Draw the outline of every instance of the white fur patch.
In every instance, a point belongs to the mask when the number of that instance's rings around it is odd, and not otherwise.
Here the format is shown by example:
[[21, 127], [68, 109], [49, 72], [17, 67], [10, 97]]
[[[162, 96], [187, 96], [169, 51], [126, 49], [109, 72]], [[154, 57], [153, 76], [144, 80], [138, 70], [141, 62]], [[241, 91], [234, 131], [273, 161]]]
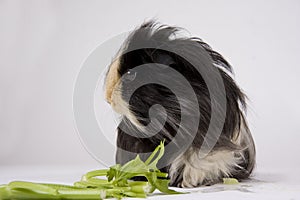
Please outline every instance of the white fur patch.
[[184, 166], [183, 170], [182, 175], [183, 180], [180, 186], [183, 187], [194, 187], [203, 184], [204, 181], [209, 181], [213, 182], [218, 179], [225, 175], [225, 177], [230, 175], [230, 171], [235, 167], [237, 167], [239, 162], [240, 162], [240, 158], [235, 156], [235, 152], [231, 151], [222, 150], [218, 151], [213, 151], [203, 158], [199, 156], [199, 152], [196, 151], [191, 148], [186, 152], [177, 158], [172, 163], [170, 169], [169, 174], [171, 178], [171, 183], [173, 182], [172, 178], [175, 178], [177, 171]]

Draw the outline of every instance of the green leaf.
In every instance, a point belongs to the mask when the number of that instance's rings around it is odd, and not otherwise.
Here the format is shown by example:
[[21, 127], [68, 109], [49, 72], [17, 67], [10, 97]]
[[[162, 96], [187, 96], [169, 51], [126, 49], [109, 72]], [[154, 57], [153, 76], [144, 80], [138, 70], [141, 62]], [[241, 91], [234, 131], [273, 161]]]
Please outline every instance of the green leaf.
[[[164, 141], [162, 141], [159, 146], [157, 146], [155, 150], [153, 152], [148, 158], [145, 162], [145, 164], [150, 168], [148, 169], [157, 170], [157, 164], [159, 160], [160, 160], [164, 153]], [[154, 158], [157, 154], [157, 156], [154, 160]], [[158, 152], [159, 150], [159, 154]]]
[[115, 165], [111, 167], [110, 168], [107, 172], [107, 175], [106, 175], [108, 179], [109, 182], [113, 180], [113, 178], [118, 176], [118, 173], [121, 167], [120, 163], [119, 165], [118, 163], [117, 165]]
[[[168, 174], [162, 172], [157, 168], [157, 164], [164, 154], [164, 142], [161, 142], [159, 146], [152, 153], [144, 163], [140, 158], [138, 154], [135, 159], [133, 159], [122, 166], [119, 164], [113, 166], [108, 169], [90, 171], [83, 176], [80, 181], [74, 183], [74, 186], [57, 184], [37, 183], [18, 181], [11, 182], [7, 185], [0, 185], [0, 200], [12, 200], [10, 199], [18, 200], [27, 199], [35, 200], [49, 199], [47, 200], [56, 199], [58, 200], [63, 199], [76, 199], [80, 200], [106, 198], [115, 198], [120, 199], [124, 197], [134, 197], [145, 198], [150, 193], [157, 189], [163, 193], [168, 194], [183, 194], [168, 188], [169, 181], [167, 178]], [[147, 181], [134, 181], [129, 179], [137, 176], [143, 176], [147, 178]], [[99, 178], [106, 176], [107, 179]]]
[[170, 194], [185, 194], [181, 192], [178, 192], [174, 190], [169, 189], [168, 185], [169, 185], [170, 180], [166, 179], [157, 179], [155, 183], [156, 188], [163, 193]]
[[143, 174], [148, 172], [149, 170], [149, 169], [145, 163], [140, 159], [139, 155], [137, 155], [135, 159], [130, 161], [120, 168], [120, 177], [123, 177], [130, 178], [135, 174]]

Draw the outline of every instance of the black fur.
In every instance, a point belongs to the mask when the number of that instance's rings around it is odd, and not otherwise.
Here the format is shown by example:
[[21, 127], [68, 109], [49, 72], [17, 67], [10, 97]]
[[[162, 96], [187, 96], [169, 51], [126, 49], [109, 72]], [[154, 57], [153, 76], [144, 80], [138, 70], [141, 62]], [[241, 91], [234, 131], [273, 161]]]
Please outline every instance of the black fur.
[[[195, 69], [203, 68], [208, 66], [217, 70], [220, 74], [224, 83], [226, 99], [226, 108], [219, 108], [219, 110], [226, 109], [226, 116], [222, 132], [213, 150], [223, 149], [238, 150], [244, 149], [245, 160], [240, 164], [241, 168], [238, 168], [231, 172], [232, 177], [243, 179], [249, 176], [254, 166], [255, 158], [249, 156], [249, 150], [246, 148], [249, 144], [238, 145], [232, 142], [233, 137], [237, 136], [233, 134], [238, 132], [242, 125], [250, 135], [244, 116], [244, 112], [246, 108], [245, 95], [231, 77], [232, 72], [232, 68], [228, 62], [208, 45], [198, 38], [175, 37], [180, 29], [164, 25], [159, 25], [153, 22], [149, 22], [144, 24], [130, 35], [121, 50], [119, 72], [121, 76], [125, 75], [129, 70], [134, 73], [134, 68], [143, 64], [153, 63], [143, 75], [137, 73], [135, 79], [131, 81], [123, 81], [121, 90], [123, 99], [129, 99], [130, 109], [141, 125], [146, 125], [150, 123], [149, 115], [148, 111], [152, 105], [159, 104], [163, 106], [167, 112], [167, 120], [162, 130], [157, 134], [149, 138], [141, 138], [140, 135], [146, 135], [124, 115], [120, 126], [125, 127], [131, 134], [126, 133], [123, 128], [118, 128], [117, 146], [122, 149], [137, 153], [152, 152], [161, 140], [165, 139], [167, 144], [172, 141], [177, 132], [181, 118], [180, 107], [178, 100], [171, 90], [158, 84], [151, 84], [145, 85], [136, 90], [131, 97], [128, 96], [132, 84], [144, 78], [147, 74], [158, 79], [173, 79], [164, 73], [164, 69], [156, 68], [157, 63], [167, 65], [176, 70], [188, 80], [196, 94], [200, 112], [201, 114], [198, 126], [198, 131], [191, 145], [192, 149], [199, 150], [204, 143], [203, 138], [208, 134], [212, 134], [208, 137], [214, 137], [214, 133], [207, 133], [211, 118], [212, 100], [207, 86], [202, 75]], [[167, 47], [180, 49], [198, 64], [194, 66], [184, 58], [172, 52], [164, 50], [162, 47]], [[133, 158], [127, 156], [118, 150], [115, 162], [123, 164]], [[176, 186], [182, 181], [182, 175], [180, 169], [173, 185]], [[187, 110], [192, 113], [195, 105], [189, 104]], [[190, 95], [186, 94], [185, 102], [189, 102]], [[134, 49], [141, 44], [147, 48]], [[160, 111], [157, 110], [158, 120]], [[168, 167], [161, 170], [168, 171]], [[213, 100], [218, 101], [218, 97]], [[177, 87], [181, 87], [179, 83]]]

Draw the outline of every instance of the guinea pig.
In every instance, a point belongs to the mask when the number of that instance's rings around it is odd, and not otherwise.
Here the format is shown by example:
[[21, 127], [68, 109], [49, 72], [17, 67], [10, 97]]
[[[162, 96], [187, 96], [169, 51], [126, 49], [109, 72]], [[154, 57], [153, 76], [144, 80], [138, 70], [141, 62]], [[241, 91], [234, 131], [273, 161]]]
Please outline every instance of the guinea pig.
[[[165, 25], [150, 21], [142, 24], [129, 35], [111, 63], [107, 72], [105, 80], [105, 98], [115, 111], [121, 115], [121, 121], [118, 128], [117, 142], [116, 163], [123, 164], [134, 158], [132, 154], [123, 153], [132, 151], [133, 155], [152, 152], [163, 139], [166, 145], [173, 143], [179, 147], [164, 155], [167, 165], [160, 167], [161, 171], [167, 172], [170, 180], [170, 186], [181, 187], [195, 187], [219, 183], [224, 177], [231, 177], [240, 180], [248, 178], [254, 168], [256, 152], [253, 139], [245, 118], [246, 108], [246, 96], [233, 79], [233, 71], [231, 66], [222, 55], [212, 49], [209, 45], [198, 38], [184, 36], [181, 28]], [[213, 145], [204, 155], [201, 151], [201, 147], [214, 140]], [[221, 85], [216, 85], [215, 76], [220, 77]], [[183, 118], [187, 119], [184, 126], [180, 128]], [[181, 143], [190, 140], [184, 148]], [[179, 92], [180, 96], [174, 93], [174, 88]], [[212, 124], [212, 118], [218, 123]], [[217, 90], [213, 95], [211, 89]], [[221, 123], [220, 129], [215, 125]], [[187, 92], [191, 87], [193, 92]], [[169, 87], [160, 83], [169, 84]], [[185, 81], [179, 81], [180, 77]], [[219, 99], [219, 95], [225, 97]]]

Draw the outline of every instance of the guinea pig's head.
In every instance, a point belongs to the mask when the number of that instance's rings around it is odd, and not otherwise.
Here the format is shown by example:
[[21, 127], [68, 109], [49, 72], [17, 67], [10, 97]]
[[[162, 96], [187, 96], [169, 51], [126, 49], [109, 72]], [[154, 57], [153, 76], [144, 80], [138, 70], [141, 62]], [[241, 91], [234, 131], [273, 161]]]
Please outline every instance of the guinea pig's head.
[[[181, 29], [173, 27], [162, 25], [152, 22], [148, 22], [132, 32], [122, 46], [117, 55], [111, 64], [108, 70], [105, 82], [105, 96], [107, 101], [117, 113], [119, 113], [135, 127], [141, 129], [146, 126], [151, 122], [151, 113], [158, 119], [157, 122], [162, 122], [169, 133], [177, 129], [183, 114], [192, 118], [196, 111], [200, 109], [202, 122], [199, 126], [203, 126], [201, 130], [206, 130], [209, 124], [210, 112], [210, 98], [208, 89], [203, 78], [197, 69], [206, 67], [211, 68], [215, 65], [222, 66], [229, 71], [231, 70], [230, 65], [225, 61], [221, 55], [211, 49], [208, 45], [197, 38], [177, 37], [180, 33]], [[180, 99], [174, 92], [173, 87], [179, 93]], [[192, 95], [196, 96], [196, 102], [192, 100]], [[172, 50], [182, 53], [185, 57], [176, 53]], [[183, 77], [186, 82], [182, 81], [179, 77]], [[192, 94], [188, 89], [192, 88]], [[191, 64], [191, 59], [195, 65]]]
[[122, 115], [133, 124], [136, 128], [141, 129], [150, 123], [152, 114], [161, 122], [165, 121], [167, 117], [176, 124], [177, 119], [180, 111], [179, 104], [175, 94], [167, 85], [168, 83], [177, 88], [181, 88], [181, 83], [176, 77], [171, 74], [170, 69], [178, 70], [180, 74], [188, 73], [187, 69], [183, 70], [181, 59], [174, 53], [167, 50], [168, 44], [172, 43], [170, 36], [176, 32], [176, 28], [164, 26], [159, 26], [155, 22], [150, 22], [144, 24], [132, 33], [125, 42], [110, 65], [105, 82], [105, 94], [107, 102], [111, 105], [114, 110]]
[[172, 76], [168, 67], [177, 65], [170, 52], [158, 49], [150, 48], [143, 48], [124, 53], [116, 57], [110, 66], [107, 74], [106, 81], [105, 95], [107, 101], [115, 111], [125, 117], [138, 128], [142, 128], [150, 123], [150, 109], [157, 118], [160, 114], [165, 116], [159, 116], [161, 117], [166, 117], [171, 114], [171, 109], [173, 114], [178, 113], [174, 111], [179, 107], [175, 94], [165, 85], [160, 83], [174, 81]]

